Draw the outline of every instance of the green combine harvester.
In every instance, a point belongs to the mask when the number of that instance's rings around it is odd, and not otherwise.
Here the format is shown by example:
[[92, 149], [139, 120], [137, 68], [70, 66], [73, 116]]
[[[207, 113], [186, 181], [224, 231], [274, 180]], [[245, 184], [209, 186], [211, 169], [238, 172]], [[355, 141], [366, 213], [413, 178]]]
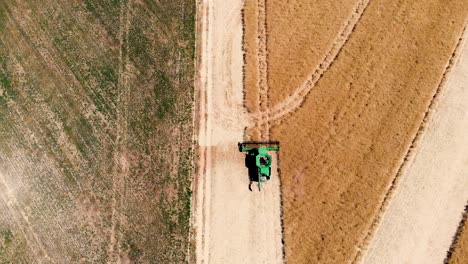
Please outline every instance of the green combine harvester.
[[268, 153], [268, 151], [279, 151], [279, 142], [277, 141], [259, 142], [261, 141], [247, 141], [245, 142], [238, 143], [239, 151], [242, 152], [247, 152], [246, 159], [246, 165], [249, 169], [249, 173], [250, 181], [257, 181], [259, 190], [261, 190], [261, 185], [269, 180], [271, 176], [271, 172], [272, 158]]

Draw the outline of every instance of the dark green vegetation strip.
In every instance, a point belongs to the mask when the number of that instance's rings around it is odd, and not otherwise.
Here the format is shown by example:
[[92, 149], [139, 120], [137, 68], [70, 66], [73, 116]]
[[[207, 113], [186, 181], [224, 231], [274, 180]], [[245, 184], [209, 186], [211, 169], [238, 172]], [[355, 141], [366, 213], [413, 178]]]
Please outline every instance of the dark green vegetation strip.
[[191, 191], [192, 159], [192, 121], [194, 90], [195, 1], [183, 0], [146, 0], [130, 2], [126, 0], [86, 0], [82, 1], [34, 0], [13, 0], [0, 3], [0, 263], [32, 263], [36, 261], [68, 263], [103, 263], [126, 259], [138, 263], [178, 263], [187, 261]]

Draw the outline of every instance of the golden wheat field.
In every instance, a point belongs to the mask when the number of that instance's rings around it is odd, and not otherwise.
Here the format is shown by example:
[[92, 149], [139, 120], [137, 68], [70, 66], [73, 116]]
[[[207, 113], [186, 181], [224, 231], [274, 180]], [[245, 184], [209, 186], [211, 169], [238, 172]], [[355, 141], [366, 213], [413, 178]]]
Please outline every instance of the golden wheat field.
[[[283, 199], [286, 258], [290, 263], [345, 263], [356, 258], [385, 198], [413, 142], [439, 86], [460, 38], [468, 12], [466, 1], [356, 1], [341, 2], [337, 1], [266, 1], [265, 21], [256, 9], [263, 5], [262, 1], [247, 0], [244, 13], [245, 81], [245, 106], [258, 117], [255, 125], [245, 131], [253, 138], [260, 138], [256, 133], [267, 133], [269, 138], [280, 140], [282, 148], [280, 161]], [[262, 25], [266, 27], [266, 54], [259, 46]], [[262, 88], [259, 79], [267, 76], [267, 99], [261, 99]], [[264, 57], [268, 66], [266, 73], [256, 66]], [[258, 105], [268, 104], [268, 111], [262, 111]], [[260, 33], [257, 39], [251, 35], [256, 31]]]

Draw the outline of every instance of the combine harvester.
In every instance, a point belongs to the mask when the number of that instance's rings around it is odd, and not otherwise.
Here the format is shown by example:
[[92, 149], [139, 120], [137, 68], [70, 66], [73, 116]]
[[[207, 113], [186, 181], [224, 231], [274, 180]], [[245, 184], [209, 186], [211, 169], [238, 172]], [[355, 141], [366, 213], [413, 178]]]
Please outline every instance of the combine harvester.
[[277, 141], [262, 142], [258, 141], [248, 141], [244, 142], [238, 143], [239, 151], [242, 152], [247, 152], [246, 159], [246, 166], [249, 170], [249, 176], [251, 181], [258, 181], [258, 187], [261, 192], [261, 185], [269, 180], [270, 180], [271, 174], [272, 157], [268, 153], [268, 151], [279, 151], [279, 142]]

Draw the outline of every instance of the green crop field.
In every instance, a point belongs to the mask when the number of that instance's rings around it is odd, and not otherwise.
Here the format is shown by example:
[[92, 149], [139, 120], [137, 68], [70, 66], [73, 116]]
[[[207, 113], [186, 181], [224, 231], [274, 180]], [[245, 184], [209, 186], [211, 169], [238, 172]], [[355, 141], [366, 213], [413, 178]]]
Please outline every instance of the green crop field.
[[48, 0], [7, 0], [0, 2], [0, 263], [98, 263], [124, 261], [152, 263], [179, 263], [187, 260], [189, 249], [190, 188], [193, 171], [193, 119], [195, 36], [195, 1], [183, 0], [72, 0], [68, 1]]

